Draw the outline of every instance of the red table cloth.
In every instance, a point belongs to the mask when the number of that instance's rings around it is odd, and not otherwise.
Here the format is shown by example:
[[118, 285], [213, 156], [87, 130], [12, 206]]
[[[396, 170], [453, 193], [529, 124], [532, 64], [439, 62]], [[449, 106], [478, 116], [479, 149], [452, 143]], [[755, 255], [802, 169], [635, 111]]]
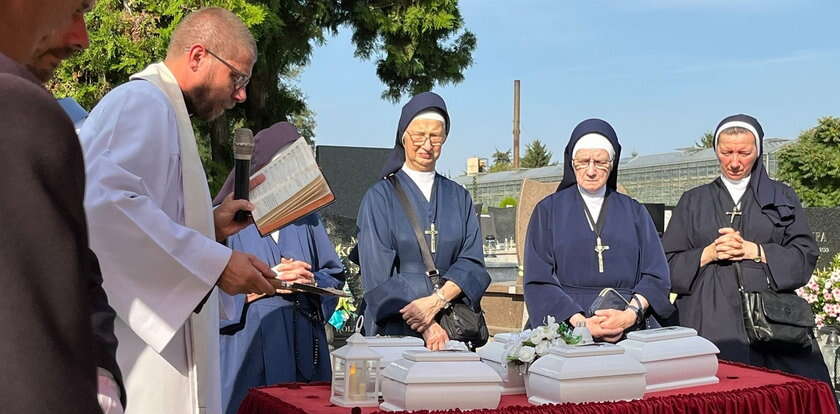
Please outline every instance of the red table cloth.
[[[450, 411], [474, 414], [491, 414], [529, 413], [548, 414], [568, 413], [583, 414], [595, 413], [612, 414], [662, 414], [666, 413], [689, 414], [739, 413], [750, 414], [765, 414], [769, 413], [798, 414], [836, 413], [836, 407], [833, 393], [827, 384], [793, 375], [740, 364], [721, 361], [718, 373], [720, 383], [708, 385], [646, 394], [642, 400], [606, 403], [568, 404], [533, 406], [528, 403], [525, 395], [502, 396], [498, 409], [492, 410]], [[255, 388], [251, 390], [239, 409], [238, 414], [360, 414], [381, 413], [377, 408], [353, 408], [339, 407], [329, 403], [330, 387], [328, 383], [311, 384], [286, 384]], [[447, 411], [415, 411], [414, 413], [441, 413]]]

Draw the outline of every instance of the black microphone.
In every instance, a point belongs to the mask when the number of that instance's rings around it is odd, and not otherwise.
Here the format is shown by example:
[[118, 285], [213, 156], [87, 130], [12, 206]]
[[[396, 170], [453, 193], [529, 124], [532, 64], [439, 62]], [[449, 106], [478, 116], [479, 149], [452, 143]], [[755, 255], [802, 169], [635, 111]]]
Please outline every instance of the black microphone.
[[[234, 199], [240, 199], [249, 200], [250, 163], [254, 150], [255, 142], [252, 130], [245, 128], [236, 128], [234, 132], [233, 144], [234, 154]], [[250, 215], [250, 212], [244, 210], [240, 210], [235, 213], [234, 221], [246, 221]]]

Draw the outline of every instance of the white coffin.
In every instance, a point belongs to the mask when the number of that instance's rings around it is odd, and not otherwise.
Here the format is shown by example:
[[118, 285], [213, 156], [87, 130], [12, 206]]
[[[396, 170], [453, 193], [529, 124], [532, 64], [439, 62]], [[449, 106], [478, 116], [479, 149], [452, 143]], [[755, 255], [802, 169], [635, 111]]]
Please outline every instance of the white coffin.
[[525, 394], [525, 378], [518, 365], [512, 363], [508, 364], [506, 357], [506, 349], [512, 345], [508, 342], [516, 339], [515, 335], [510, 334], [498, 334], [493, 337], [493, 341], [478, 349], [477, 352], [482, 362], [494, 369], [501, 378], [502, 382], [502, 395], [521, 394]]
[[482, 362], [476, 353], [461, 351], [442, 351], [438, 352], [418, 351], [406, 351], [401, 360], [392, 363], [383, 371], [382, 390], [384, 401], [379, 408], [386, 411], [416, 410], [483, 409], [497, 409], [501, 396], [500, 376], [491, 368]]
[[577, 346], [556, 346], [551, 349], [550, 353], [536, 360], [528, 370], [528, 402], [536, 405], [557, 403], [611, 401], [640, 399], [645, 391], [645, 369], [642, 364], [625, 353], [624, 349], [618, 345], [602, 343]]
[[626, 339], [618, 344], [626, 350], [627, 354], [635, 358], [646, 367], [646, 392], [651, 392], [710, 384], [720, 382], [717, 377], [718, 363], [717, 355], [720, 351], [713, 343], [698, 335], [694, 329], [683, 327], [667, 327], [661, 328], [629, 332]]
[[368, 346], [378, 353], [383, 357], [380, 367], [382, 370], [391, 363], [402, 358], [403, 352], [414, 350], [421, 351], [425, 349], [423, 339], [418, 337], [406, 336], [402, 337], [398, 336], [377, 336], [373, 337], [365, 337]]

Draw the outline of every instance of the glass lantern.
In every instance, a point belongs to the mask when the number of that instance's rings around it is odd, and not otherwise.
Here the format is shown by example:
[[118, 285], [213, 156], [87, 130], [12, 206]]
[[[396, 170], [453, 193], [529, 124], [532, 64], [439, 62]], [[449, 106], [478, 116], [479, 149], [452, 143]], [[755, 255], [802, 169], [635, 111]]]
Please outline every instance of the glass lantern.
[[379, 365], [382, 358], [378, 353], [369, 347], [364, 337], [358, 331], [347, 339], [347, 345], [331, 353], [333, 372], [332, 377], [330, 402], [336, 405], [346, 407], [370, 407], [379, 405]]

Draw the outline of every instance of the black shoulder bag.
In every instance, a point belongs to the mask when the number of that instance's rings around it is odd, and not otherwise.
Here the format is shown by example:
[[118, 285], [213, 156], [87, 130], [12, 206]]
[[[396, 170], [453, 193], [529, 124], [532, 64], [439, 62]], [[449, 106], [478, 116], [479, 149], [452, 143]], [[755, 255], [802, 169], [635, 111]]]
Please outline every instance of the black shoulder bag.
[[[815, 324], [814, 317], [810, 305], [803, 299], [791, 292], [778, 292], [773, 290], [768, 279], [768, 287], [756, 292], [748, 292], [744, 286], [742, 267], [740, 261], [732, 261], [735, 269], [741, 302], [742, 316], [749, 343], [754, 346], [788, 350], [801, 350], [812, 346], [811, 338]], [[743, 236], [743, 220], [739, 219], [737, 227]], [[763, 264], [765, 273], [768, 265]]]
[[[471, 350], [484, 345], [489, 340], [489, 334], [485, 319], [479, 303], [475, 309], [460, 301], [453, 301], [447, 308], [443, 309], [437, 314], [435, 319], [446, 332], [450, 339], [466, 343]], [[394, 187], [400, 202], [412, 227], [420, 248], [423, 261], [427, 270], [426, 274], [431, 280], [435, 288], [440, 288], [442, 285], [440, 276], [435, 266], [428, 246], [418, 221], [417, 216], [404, 191], [394, 175], [390, 175], [388, 179]]]

